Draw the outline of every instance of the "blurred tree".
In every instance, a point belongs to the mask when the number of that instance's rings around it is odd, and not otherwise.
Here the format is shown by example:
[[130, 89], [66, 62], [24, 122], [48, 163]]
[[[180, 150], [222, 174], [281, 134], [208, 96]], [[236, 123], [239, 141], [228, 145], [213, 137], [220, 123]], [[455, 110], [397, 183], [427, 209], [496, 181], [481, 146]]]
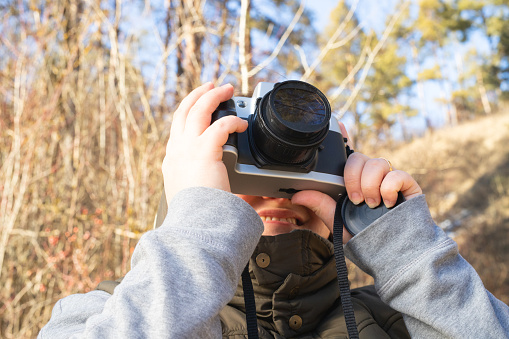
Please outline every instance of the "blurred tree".
[[[378, 138], [384, 136], [386, 140], [392, 140], [390, 128], [401, 118], [405, 119], [411, 116], [415, 115], [415, 111], [407, 105], [402, 105], [400, 97], [402, 93], [406, 93], [413, 84], [411, 80], [405, 74], [406, 57], [399, 55], [399, 47], [397, 43], [398, 36], [393, 35], [387, 43], [385, 47], [380, 51], [376, 62], [373, 66], [373, 71], [366, 81], [365, 95], [365, 99], [367, 106], [366, 112], [369, 116], [370, 123], [372, 130]], [[406, 130], [402, 134], [407, 135]]]
[[[280, 73], [275, 78], [281, 78], [280, 74], [284, 74], [290, 76], [295, 73], [300, 73], [304, 72], [302, 62], [295, 48], [301, 48], [310, 52], [317, 48], [316, 42], [318, 34], [312, 24], [313, 17], [311, 11], [304, 6], [305, 3], [299, 0], [273, 0], [272, 4], [252, 2], [252, 27], [257, 33], [252, 34], [252, 38], [259, 40], [254, 42], [257, 46], [257, 50], [260, 54], [254, 55], [259, 63], [270, 54], [272, 47], [277, 46], [277, 43], [281, 41], [290, 23], [291, 17], [290, 13], [300, 13], [298, 22], [296, 23], [287, 39], [287, 43], [283, 44], [280, 51], [277, 55], [277, 63], [273, 68], [275, 72]], [[265, 51], [259, 47], [263, 44], [262, 33], [272, 46]], [[264, 76], [268, 81], [272, 78], [269, 73]]]
[[[496, 98], [503, 101], [509, 100], [509, 51], [507, 47], [509, 43], [509, 7], [507, 1], [501, 0], [423, 0], [420, 4], [420, 13], [415, 25], [422, 34], [421, 41], [423, 45], [430, 45], [434, 55], [439, 56], [437, 47], [444, 47], [447, 43], [466, 42], [476, 34], [480, 33], [488, 38], [490, 50], [469, 61], [468, 70], [462, 67], [461, 58], [455, 51], [451, 52], [455, 55], [458, 74], [458, 82], [454, 86], [450, 80], [446, 81], [443, 74], [445, 63], [437, 57], [437, 64], [440, 65], [441, 81], [444, 85], [444, 91], [452, 93], [450, 100], [444, 97], [444, 102], [450, 105], [448, 121], [454, 121], [455, 114], [460, 119], [480, 113], [488, 114], [492, 112], [492, 105], [496, 103]], [[474, 110], [468, 114], [467, 110]], [[474, 105], [474, 101], [480, 103]]]
[[461, 16], [467, 18], [472, 24], [473, 29], [468, 32], [472, 33], [479, 31], [486, 35], [490, 41], [491, 55], [484, 55], [484, 58], [490, 58], [489, 62], [481, 66], [481, 71], [477, 74], [477, 78], [481, 84], [497, 88], [499, 98], [504, 101], [509, 101], [509, 3], [505, 0], [454, 0], [456, 4]]
[[[220, 83], [226, 80], [241, 84], [243, 68], [248, 81], [247, 87], [252, 88], [259, 80], [270, 80], [295, 71], [299, 69], [298, 55], [291, 45], [306, 46], [316, 41], [316, 33], [312, 27], [310, 14], [304, 8], [302, 1], [278, 1], [268, 4], [241, 0], [194, 2], [180, 0], [167, 3], [165, 9], [165, 17], [159, 20], [163, 22], [162, 29], [166, 59], [162, 61], [165, 65], [163, 70], [177, 69], [174, 77], [167, 74], [162, 77], [164, 83], [159, 92], [163, 93], [173, 81], [177, 81], [177, 93], [174, 101], [178, 102], [186, 93], [206, 79], [214, 79]], [[176, 54], [172, 56], [171, 50], [176, 48]], [[268, 71], [267, 66], [272, 62], [270, 68], [274, 71]], [[245, 28], [239, 34], [239, 26]], [[243, 5], [246, 13], [242, 15]], [[277, 76], [273, 77], [272, 72], [276, 72]], [[297, 21], [291, 23], [292, 17]], [[175, 62], [175, 67], [170, 66]]]
[[432, 55], [435, 61], [435, 66], [427, 70], [422, 70], [418, 77], [420, 81], [437, 80], [442, 89], [442, 93], [444, 96], [440, 101], [444, 103], [446, 107], [446, 114], [445, 121], [452, 126], [458, 122], [457, 111], [452, 95], [453, 84], [446, 71], [447, 60], [446, 51], [443, 47], [452, 41], [451, 31], [462, 33], [462, 40], [465, 40], [466, 32], [471, 27], [471, 22], [463, 18], [456, 5], [450, 1], [444, 0], [419, 0], [419, 12], [415, 21], [415, 29], [420, 33], [419, 42], [420, 48], [418, 53]]
[[[374, 34], [372, 32], [368, 35], [361, 29], [362, 27], [351, 8], [349, 8], [345, 1], [339, 1], [337, 5], [331, 13], [329, 19], [329, 24], [325, 27], [324, 36], [320, 40], [321, 48], [331, 45], [330, 49], [323, 58], [321, 65], [320, 71], [316, 76], [322, 87], [324, 92], [334, 93], [330, 96], [333, 111], [338, 111], [354, 93], [355, 86], [360, 76], [359, 72], [366, 59], [369, 47], [365, 47]], [[354, 120], [354, 126], [350, 131], [354, 144], [357, 148], [359, 137], [364, 126], [362, 123], [362, 100], [360, 96], [356, 96], [352, 101], [348, 113], [351, 114]]]
[[[403, 39], [405, 35], [400, 22], [409, 14], [404, 5], [395, 16], [388, 18], [384, 34], [379, 39], [373, 31], [366, 33], [350, 10], [355, 8], [348, 8], [345, 2], [340, 2], [331, 15], [331, 23], [326, 30], [327, 37], [332, 37], [337, 40], [342, 39], [337, 48], [331, 50], [323, 60], [321, 78], [332, 95], [333, 107], [351, 114], [354, 120], [353, 136], [357, 143], [362, 139], [367, 139], [368, 131], [377, 137], [384, 137], [390, 140], [391, 134], [390, 127], [402, 116], [407, 116], [415, 113], [410, 107], [401, 104], [399, 96], [413, 85], [409, 78], [405, 74], [406, 57], [399, 54], [399, 41]], [[344, 31], [337, 37], [333, 36], [338, 33], [336, 28], [338, 22], [344, 23]]]
[[457, 65], [459, 76], [458, 80], [460, 89], [453, 92], [453, 99], [458, 109], [458, 116], [460, 121], [475, 118], [479, 113], [490, 114], [492, 110], [490, 101], [488, 97], [488, 91], [492, 91], [496, 88], [491, 84], [485, 84], [484, 80], [486, 72], [486, 67], [490, 61], [481, 55], [473, 48], [461, 58], [457, 58]]

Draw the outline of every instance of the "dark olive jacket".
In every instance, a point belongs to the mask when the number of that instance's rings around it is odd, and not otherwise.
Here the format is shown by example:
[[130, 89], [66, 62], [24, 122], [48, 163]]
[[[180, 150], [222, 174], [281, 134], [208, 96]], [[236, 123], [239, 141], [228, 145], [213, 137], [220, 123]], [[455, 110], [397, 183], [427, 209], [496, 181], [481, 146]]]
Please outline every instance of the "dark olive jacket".
[[[262, 236], [251, 258], [249, 265], [255, 295], [258, 323], [258, 331], [261, 339], [270, 338], [347, 338], [347, 331], [340, 298], [332, 243], [310, 231], [304, 230], [272, 237]], [[352, 300], [360, 338], [410, 338], [401, 314], [397, 312], [381, 301], [372, 285], [352, 290]], [[220, 313], [223, 334], [223, 338], [247, 338], [247, 331], [243, 290], [241, 281], [232, 300]], [[167, 214], [167, 204], [163, 193], [154, 227], [159, 227]], [[97, 289], [112, 293], [118, 282], [105, 281], [100, 284]]]
[[[259, 338], [348, 338], [339, 292], [332, 243], [308, 231], [299, 231], [273, 237], [262, 237], [250, 261], [250, 272], [254, 288], [258, 323]], [[352, 290], [352, 299], [360, 338], [410, 338], [401, 314], [395, 311], [381, 301], [372, 285]], [[243, 290], [240, 283], [233, 299], [220, 313], [224, 338], [247, 338]]]

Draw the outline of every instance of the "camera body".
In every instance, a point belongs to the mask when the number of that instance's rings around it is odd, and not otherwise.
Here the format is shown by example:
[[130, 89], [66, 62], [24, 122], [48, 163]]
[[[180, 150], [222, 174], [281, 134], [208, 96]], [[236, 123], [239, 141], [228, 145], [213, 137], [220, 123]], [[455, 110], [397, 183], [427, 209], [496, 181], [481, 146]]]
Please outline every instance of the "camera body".
[[212, 122], [228, 115], [235, 115], [248, 121], [248, 128], [245, 132], [231, 134], [223, 148], [223, 161], [227, 169], [232, 193], [280, 198], [290, 198], [295, 193], [301, 190], [318, 190], [337, 200], [346, 193], [343, 176], [344, 167], [350, 151], [339, 129], [337, 120], [332, 116], [329, 102], [318, 89], [307, 83], [299, 81], [286, 81], [277, 84], [262, 82], [257, 85], [252, 97], [234, 97], [230, 100], [220, 104], [212, 116]]

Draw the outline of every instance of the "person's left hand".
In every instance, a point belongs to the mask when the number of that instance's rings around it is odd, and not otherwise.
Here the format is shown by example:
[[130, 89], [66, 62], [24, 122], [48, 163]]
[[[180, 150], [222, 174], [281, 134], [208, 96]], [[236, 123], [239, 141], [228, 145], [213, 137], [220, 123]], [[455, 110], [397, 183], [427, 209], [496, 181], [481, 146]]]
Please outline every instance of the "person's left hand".
[[[379, 158], [371, 158], [361, 153], [355, 152], [350, 155], [347, 160], [344, 171], [344, 177], [345, 185], [349, 198], [353, 203], [358, 204], [364, 201], [372, 208], [378, 206], [382, 200], [388, 208], [395, 206], [398, 196], [398, 192], [402, 193], [407, 201], [422, 194], [422, 190], [414, 178], [404, 171], [398, 170], [391, 170], [389, 163], [385, 159]], [[336, 207], [336, 201], [329, 196], [321, 192], [308, 190], [296, 193], [291, 199], [292, 203], [304, 206], [312, 210], [326, 225], [332, 233], [333, 229], [334, 216]], [[343, 226], [343, 243], [345, 244], [353, 237]], [[348, 135], [346, 129], [342, 123], [339, 123], [342, 135], [348, 139]]]

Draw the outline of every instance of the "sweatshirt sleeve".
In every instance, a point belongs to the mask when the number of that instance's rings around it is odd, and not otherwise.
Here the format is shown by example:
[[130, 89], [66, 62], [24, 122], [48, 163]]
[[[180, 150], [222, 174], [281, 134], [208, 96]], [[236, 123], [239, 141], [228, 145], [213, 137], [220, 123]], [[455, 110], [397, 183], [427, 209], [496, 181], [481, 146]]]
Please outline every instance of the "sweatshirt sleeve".
[[486, 290], [480, 278], [472, 266], [461, 257], [456, 244], [433, 222], [423, 194], [398, 206], [389, 213], [384, 215], [349, 241], [345, 247], [345, 255], [367, 273], [373, 276], [378, 294], [389, 305], [402, 313], [411, 336], [417, 338], [509, 338], [509, 308]]
[[243, 270], [256, 246], [263, 231], [263, 223], [256, 213], [246, 202], [230, 193], [210, 188], [196, 187], [183, 190], [176, 195], [169, 206], [167, 217], [161, 227], [145, 234], [138, 243], [132, 257], [132, 268], [116, 288], [113, 295], [100, 291], [71, 295], [57, 302], [53, 310], [51, 319], [39, 334], [39, 338], [168, 338], [216, 338], [221, 336], [221, 327], [218, 313], [232, 298]]

